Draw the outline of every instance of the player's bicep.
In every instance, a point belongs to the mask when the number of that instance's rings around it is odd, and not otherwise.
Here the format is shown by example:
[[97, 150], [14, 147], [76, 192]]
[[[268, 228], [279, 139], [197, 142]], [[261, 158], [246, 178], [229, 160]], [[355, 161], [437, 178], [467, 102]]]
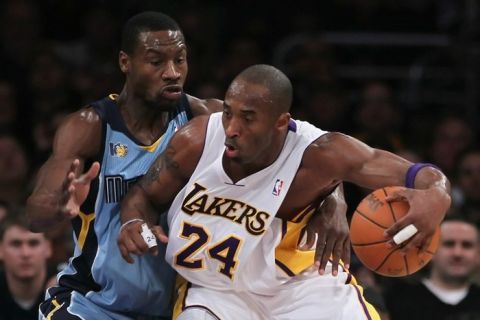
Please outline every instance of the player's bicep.
[[140, 186], [143, 190], [148, 198], [155, 204], [160, 205], [170, 202], [175, 194], [180, 190], [185, 180], [182, 173], [180, 166], [182, 155], [178, 153], [178, 148], [174, 143], [170, 143], [164, 152], [159, 155], [144, 177], [140, 181]]
[[202, 153], [205, 139], [205, 132], [208, 117], [197, 117], [175, 134], [164, 152], [161, 153], [149, 169], [146, 174], [140, 181], [140, 186], [146, 195], [152, 203], [158, 206], [163, 206], [170, 203], [185, 184], [193, 173]]
[[102, 126], [100, 118], [96, 112], [90, 108], [86, 108], [72, 114], [67, 117], [58, 128], [53, 141], [52, 152], [52, 156], [57, 159], [63, 159], [88, 158], [97, 154], [101, 145], [101, 132]]
[[374, 189], [388, 185], [403, 185], [405, 172], [412, 163], [390, 152], [370, 147], [361, 141], [349, 136], [342, 135], [338, 137], [338, 142], [334, 148], [339, 159], [338, 164], [343, 167], [340, 169], [344, 175], [343, 180], [351, 182], [367, 188]]
[[55, 134], [51, 154], [47, 161], [42, 165], [38, 173], [35, 186], [35, 191], [44, 189], [44, 191], [53, 190], [57, 190], [64, 182], [67, 174], [71, 169], [72, 164], [75, 159], [80, 159], [80, 164], [79, 169], [82, 170], [84, 160], [97, 154], [100, 146], [101, 126], [98, 116], [93, 110], [83, 109], [80, 111], [69, 115], [60, 125]]

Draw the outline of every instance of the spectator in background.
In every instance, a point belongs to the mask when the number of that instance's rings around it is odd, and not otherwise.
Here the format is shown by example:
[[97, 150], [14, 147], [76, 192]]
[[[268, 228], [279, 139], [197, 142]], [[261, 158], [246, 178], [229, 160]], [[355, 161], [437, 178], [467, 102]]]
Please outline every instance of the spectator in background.
[[367, 83], [363, 88], [361, 95], [361, 100], [357, 110], [357, 116], [356, 116], [358, 128], [354, 136], [364, 142], [374, 147], [385, 149], [389, 151], [396, 152], [403, 148], [403, 142], [399, 130], [402, 120], [402, 116], [397, 108], [394, 96], [391, 88], [386, 83], [379, 81], [373, 81]]
[[452, 115], [448, 115], [436, 123], [433, 135], [433, 140], [431, 144], [428, 157], [429, 161], [439, 166], [448, 177], [453, 176], [458, 158], [460, 154], [469, 148], [474, 141], [474, 133], [472, 129], [464, 119], [458, 116]]
[[462, 214], [476, 224], [478, 229], [480, 226], [480, 149], [471, 149], [473, 150], [466, 151], [460, 158], [458, 162], [458, 167], [456, 171], [456, 177], [453, 189], [454, 198], [452, 209], [452, 211]]
[[324, 130], [331, 131], [337, 131], [346, 132], [351, 129], [351, 124], [348, 115], [348, 108], [344, 93], [339, 87], [326, 87], [322, 88], [313, 88], [308, 96], [300, 97], [304, 101], [299, 101], [301, 107], [298, 118], [295, 114], [295, 118], [307, 120], [316, 126]]
[[38, 318], [38, 306], [43, 299], [45, 287], [50, 275], [47, 270], [47, 260], [51, 254], [50, 241], [41, 233], [33, 233], [29, 231], [26, 217], [22, 211], [12, 211], [7, 216], [0, 224], [0, 259], [3, 263], [4, 269], [0, 274], [0, 320], [34, 320]]
[[0, 201], [0, 223], [5, 218], [6, 218], [8, 211], [8, 207], [9, 209], [8, 203], [4, 201]]
[[16, 92], [15, 87], [9, 82], [5, 80], [0, 80], [0, 129], [5, 131], [14, 132], [16, 131], [17, 117], [18, 109], [17, 111]]
[[226, 55], [225, 53], [223, 60], [219, 64], [222, 68], [217, 68], [214, 72], [215, 79], [220, 83], [228, 83], [242, 70], [247, 67], [264, 61], [265, 57], [261, 47], [257, 40], [254, 38], [243, 36], [245, 37], [232, 38], [227, 46]]
[[63, 43], [59, 43], [55, 46], [55, 50], [62, 58], [72, 70], [70, 77], [72, 88], [79, 97], [75, 103], [88, 103], [96, 100], [104, 96], [105, 92], [118, 92], [122, 87], [122, 77], [117, 65], [116, 60], [118, 53], [118, 44], [119, 22], [112, 11], [102, 7], [93, 7], [90, 11], [86, 11], [86, 14], [81, 23], [83, 31], [83, 38]]
[[478, 267], [479, 251], [479, 232], [475, 225], [457, 216], [448, 217], [441, 225], [441, 236], [438, 249], [431, 262], [429, 276], [420, 282], [410, 283], [400, 280], [387, 287], [385, 297], [388, 309], [392, 320], [402, 320], [406, 319], [413, 320], [428, 319], [443, 320], [480, 319], [480, 309], [477, 304], [480, 299], [480, 288], [472, 283], [471, 279]]
[[28, 161], [27, 156], [21, 144], [17, 138], [10, 134], [6, 133], [0, 134], [0, 200], [9, 204], [21, 204], [25, 200], [28, 182]]
[[41, 35], [42, 29], [41, 16], [35, 2], [28, 0], [7, 0], [1, 5], [0, 22], [0, 58], [2, 62], [2, 68], [1, 72], [11, 81], [20, 86], [26, 84], [24, 76], [29, 72], [30, 64], [35, 54], [35, 49], [39, 47], [41, 43]]

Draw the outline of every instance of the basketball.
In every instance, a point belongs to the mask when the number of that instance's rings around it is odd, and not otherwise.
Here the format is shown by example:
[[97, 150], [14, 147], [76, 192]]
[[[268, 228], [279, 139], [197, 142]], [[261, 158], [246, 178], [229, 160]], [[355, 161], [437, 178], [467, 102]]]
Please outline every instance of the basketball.
[[364, 198], [359, 204], [353, 214], [350, 227], [350, 236], [353, 250], [360, 261], [369, 269], [381, 275], [391, 277], [399, 277], [412, 274], [424, 267], [432, 258], [438, 246], [440, 231], [438, 226], [430, 245], [426, 251], [419, 252], [418, 248], [412, 248], [406, 252], [406, 255], [402, 255], [399, 248], [410, 240], [408, 240], [398, 246], [394, 246], [389, 249], [386, 244], [389, 240], [384, 237], [384, 231], [408, 212], [409, 206], [407, 202], [402, 201], [386, 202], [385, 198], [389, 195], [400, 189], [399, 187], [385, 187], [374, 191]]

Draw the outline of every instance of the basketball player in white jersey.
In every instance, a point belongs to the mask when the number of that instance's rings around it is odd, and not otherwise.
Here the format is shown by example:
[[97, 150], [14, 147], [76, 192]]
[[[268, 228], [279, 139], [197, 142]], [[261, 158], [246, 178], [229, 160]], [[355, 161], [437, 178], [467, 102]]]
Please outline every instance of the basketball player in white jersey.
[[[313, 254], [296, 250], [306, 219], [318, 198], [326, 195], [343, 180], [373, 189], [393, 185], [412, 185], [389, 199], [408, 201], [410, 212], [386, 231], [387, 239], [411, 223], [419, 230], [406, 246], [426, 247], [450, 205], [449, 182], [443, 174], [431, 165], [415, 164], [386, 151], [374, 149], [351, 137], [338, 133], [327, 133], [305, 122], [292, 120], [288, 112], [292, 101], [292, 84], [282, 72], [268, 65], [257, 65], [246, 69], [235, 78], [225, 96], [223, 112], [194, 119], [174, 136], [166, 150], [157, 160], [147, 174], [122, 202], [121, 215], [122, 227], [118, 242], [123, 257], [129, 262], [134, 262], [130, 254], [143, 254], [149, 250], [142, 225], [146, 222], [151, 226], [153, 208], [160, 213], [171, 204], [168, 214], [169, 232], [166, 260], [189, 282], [175, 306], [179, 319], [379, 319], [378, 313], [364, 300], [361, 290], [346, 269], [335, 276], [327, 269], [323, 276], [315, 272]], [[156, 236], [163, 241], [167, 239], [156, 230]]]

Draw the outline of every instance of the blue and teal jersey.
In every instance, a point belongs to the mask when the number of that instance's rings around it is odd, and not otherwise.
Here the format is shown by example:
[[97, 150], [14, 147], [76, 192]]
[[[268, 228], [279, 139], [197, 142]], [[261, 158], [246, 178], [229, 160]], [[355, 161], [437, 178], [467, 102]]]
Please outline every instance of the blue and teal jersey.
[[[134, 256], [135, 264], [128, 264], [121, 256], [117, 243], [120, 225], [120, 203], [130, 187], [144, 175], [157, 157], [166, 147], [169, 141], [177, 130], [188, 122], [191, 117], [190, 107], [185, 94], [174, 111], [170, 112], [168, 126], [164, 134], [154, 143], [148, 146], [142, 145], [130, 134], [123, 121], [114, 94], [92, 104], [103, 121], [103, 154], [99, 155], [99, 159], [91, 159], [100, 161], [101, 167], [98, 178], [93, 182], [87, 199], [81, 207], [81, 213], [72, 222], [74, 232], [75, 248], [74, 256], [70, 259], [68, 265], [59, 275], [59, 286], [77, 291], [99, 306], [115, 312], [162, 316], [171, 315], [172, 293], [175, 277], [174, 272], [164, 260], [165, 246], [160, 244], [158, 256], [145, 255], [140, 257]], [[166, 222], [162, 225], [166, 229]]]

